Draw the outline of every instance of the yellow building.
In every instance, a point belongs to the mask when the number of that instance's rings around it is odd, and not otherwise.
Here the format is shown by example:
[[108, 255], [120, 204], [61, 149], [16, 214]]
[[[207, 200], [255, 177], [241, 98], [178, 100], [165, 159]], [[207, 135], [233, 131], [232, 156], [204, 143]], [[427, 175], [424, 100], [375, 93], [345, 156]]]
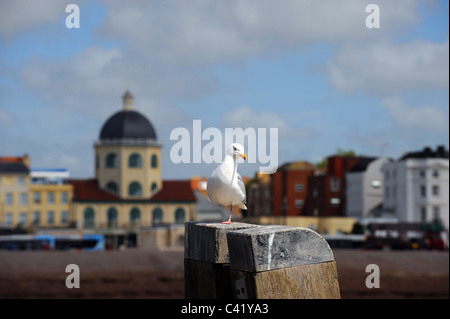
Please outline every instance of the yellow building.
[[67, 184], [64, 177], [68, 177], [68, 171], [58, 169], [48, 170], [30, 170], [30, 160], [28, 156], [21, 157], [0, 157], [0, 224], [8, 228], [15, 228], [19, 227], [25, 229], [45, 227], [66, 227], [70, 225], [71, 218], [71, 202], [73, 191], [72, 185]]
[[127, 91], [123, 97], [123, 109], [115, 113], [107, 119], [100, 131], [99, 139], [94, 143], [95, 155], [95, 178], [82, 180], [70, 180], [70, 184], [74, 186], [74, 193], [72, 201], [74, 218], [78, 230], [84, 233], [94, 232], [104, 234], [107, 244], [116, 247], [122, 245], [132, 246], [138, 243], [139, 232], [149, 227], [176, 225], [184, 225], [185, 220], [195, 220], [197, 216], [197, 207], [196, 198], [192, 190], [189, 180], [163, 181], [161, 177], [161, 145], [158, 141], [154, 127], [145, 116], [134, 110], [133, 96]]
[[189, 180], [174, 180], [164, 181], [161, 177], [161, 145], [158, 141], [154, 127], [145, 116], [134, 110], [133, 96], [127, 91], [123, 97], [123, 109], [118, 111], [108, 118], [101, 129], [99, 139], [94, 143], [95, 157], [95, 177], [90, 179], [68, 179], [68, 172], [64, 170], [30, 170], [30, 162], [28, 156], [20, 157], [2, 157], [0, 163], [0, 225], [9, 228], [20, 226], [31, 231], [41, 229], [50, 232], [57, 228], [60, 233], [65, 229], [71, 233], [87, 234], [92, 233], [104, 234], [106, 245], [117, 248], [122, 245], [134, 246], [147, 240], [139, 240], [139, 234], [145, 234], [147, 239], [155, 235], [151, 232], [156, 229], [159, 237], [166, 232], [172, 237], [168, 242], [179, 243], [182, 238], [172, 238], [184, 232], [179, 231], [187, 220], [197, 220], [197, 201]]

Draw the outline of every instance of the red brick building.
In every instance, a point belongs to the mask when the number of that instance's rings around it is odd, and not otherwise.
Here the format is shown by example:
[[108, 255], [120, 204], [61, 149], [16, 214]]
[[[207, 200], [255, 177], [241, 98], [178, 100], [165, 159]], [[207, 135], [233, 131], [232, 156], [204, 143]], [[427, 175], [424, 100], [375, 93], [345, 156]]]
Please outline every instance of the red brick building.
[[272, 211], [274, 216], [298, 216], [303, 215], [306, 204], [308, 192], [308, 178], [315, 175], [316, 167], [308, 162], [302, 161], [297, 161], [299, 162], [288, 163], [281, 166], [272, 176], [271, 182], [272, 204]]
[[363, 157], [337, 156], [330, 156], [327, 160], [327, 168], [324, 174], [314, 175], [308, 176], [308, 184], [309, 190], [306, 202], [307, 204], [304, 211], [304, 215], [313, 216], [345, 216], [346, 196], [345, 174], [350, 171], [352, 167], [363, 159]]

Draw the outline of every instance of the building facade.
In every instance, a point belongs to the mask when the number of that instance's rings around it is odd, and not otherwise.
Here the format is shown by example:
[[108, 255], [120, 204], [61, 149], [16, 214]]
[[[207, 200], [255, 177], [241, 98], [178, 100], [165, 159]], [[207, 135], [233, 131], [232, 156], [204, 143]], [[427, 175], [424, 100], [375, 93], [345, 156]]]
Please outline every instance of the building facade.
[[308, 178], [314, 175], [316, 167], [308, 162], [302, 161], [288, 163], [280, 166], [276, 172], [271, 175], [272, 201], [272, 206], [273, 216], [299, 216], [304, 215], [305, 208], [307, 205], [307, 197], [309, 190]]
[[375, 210], [381, 206], [383, 202], [383, 184], [384, 176], [382, 173], [381, 168], [384, 164], [389, 162], [389, 159], [382, 157], [378, 158], [366, 158], [362, 160], [357, 164], [352, 167], [350, 171], [346, 173], [346, 216], [357, 218], [368, 218], [370, 212]]
[[[0, 225], [9, 228], [27, 228], [30, 233], [41, 227], [48, 232], [56, 228], [60, 230], [64, 228], [78, 234], [87, 234], [91, 233], [104, 234], [106, 245], [116, 248], [123, 245], [132, 246], [139, 245], [139, 233], [152, 233], [152, 229], [158, 228], [158, 234], [164, 234], [163, 228], [170, 228], [171, 235], [182, 233], [175, 230], [184, 227], [184, 221], [197, 219], [197, 199], [192, 189], [190, 180], [162, 180], [161, 173], [161, 145], [158, 141], [155, 129], [149, 120], [142, 114], [134, 110], [133, 96], [127, 91], [123, 97], [123, 108], [108, 118], [102, 127], [98, 138], [94, 144], [95, 160], [95, 177], [87, 179], [70, 179], [67, 170], [61, 169], [42, 170], [30, 168], [30, 160], [28, 156], [20, 157], [0, 157]], [[178, 243], [182, 240], [169, 240]]]
[[305, 211], [305, 215], [326, 217], [335, 216], [333, 217], [345, 216], [346, 208], [346, 183], [345, 174], [351, 170], [351, 168], [363, 159], [363, 157], [339, 156], [331, 156], [327, 158], [327, 167], [325, 172], [310, 176], [308, 180], [309, 188], [309, 192], [307, 198], [307, 206]]
[[392, 212], [400, 221], [409, 222], [428, 222], [441, 221], [448, 231], [449, 219], [449, 153], [443, 146], [439, 146], [436, 150], [426, 147], [421, 151], [408, 153], [401, 157], [399, 160], [385, 163], [382, 167], [382, 171], [384, 175], [384, 190], [383, 211]]
[[150, 121], [142, 114], [134, 110], [133, 96], [127, 91], [123, 97], [123, 109], [115, 113], [106, 121], [101, 129], [99, 139], [94, 143], [95, 157], [95, 178], [83, 180], [69, 180], [74, 189], [73, 202], [73, 212], [77, 227], [80, 231], [101, 233], [105, 235], [107, 244], [114, 247], [122, 245], [132, 246], [137, 244], [137, 237], [142, 228], [176, 225], [183, 225], [186, 220], [197, 220], [197, 209], [196, 198], [191, 188], [190, 180], [168, 181], [163, 181], [161, 177], [161, 149], [162, 145], [158, 142], [156, 132]]
[[72, 221], [71, 210], [71, 203], [73, 191], [72, 186], [67, 183], [68, 172], [64, 169], [44, 169], [34, 170], [30, 169], [30, 160], [28, 156], [21, 157], [4, 157], [0, 158], [0, 225], [7, 228], [20, 228], [26, 230], [43, 227], [68, 227]]

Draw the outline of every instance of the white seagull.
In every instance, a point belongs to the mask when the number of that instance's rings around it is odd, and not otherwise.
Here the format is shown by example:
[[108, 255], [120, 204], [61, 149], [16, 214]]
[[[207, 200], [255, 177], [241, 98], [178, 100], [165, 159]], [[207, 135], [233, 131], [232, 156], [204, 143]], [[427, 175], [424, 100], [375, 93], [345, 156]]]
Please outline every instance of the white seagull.
[[233, 143], [228, 147], [223, 161], [217, 168], [212, 171], [207, 183], [207, 193], [211, 201], [222, 206], [226, 207], [231, 205], [229, 219], [221, 224], [230, 224], [234, 205], [236, 205], [242, 209], [247, 209], [246, 204], [245, 206], [246, 196], [245, 186], [241, 176], [237, 171], [238, 164], [235, 160], [239, 157], [241, 157], [245, 160], [247, 159], [242, 145], [238, 143]]

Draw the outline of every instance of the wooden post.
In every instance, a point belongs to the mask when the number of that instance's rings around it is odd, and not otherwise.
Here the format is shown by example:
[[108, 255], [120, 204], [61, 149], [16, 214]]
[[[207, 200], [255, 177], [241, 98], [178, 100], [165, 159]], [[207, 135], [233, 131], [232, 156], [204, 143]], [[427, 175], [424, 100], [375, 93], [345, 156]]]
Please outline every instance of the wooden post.
[[340, 299], [340, 293], [336, 265], [332, 251], [325, 239], [314, 231], [306, 228], [283, 226], [265, 226], [257, 228], [252, 228], [228, 232], [227, 236], [230, 256], [231, 275], [234, 297], [240, 299], [272, 299], [311, 298]]
[[227, 224], [200, 222], [185, 222], [185, 257], [184, 261], [185, 273], [185, 299], [214, 299], [233, 298], [233, 289], [230, 274], [229, 254], [226, 234], [230, 231], [250, 228], [259, 226], [250, 224], [233, 222], [232, 224]]

